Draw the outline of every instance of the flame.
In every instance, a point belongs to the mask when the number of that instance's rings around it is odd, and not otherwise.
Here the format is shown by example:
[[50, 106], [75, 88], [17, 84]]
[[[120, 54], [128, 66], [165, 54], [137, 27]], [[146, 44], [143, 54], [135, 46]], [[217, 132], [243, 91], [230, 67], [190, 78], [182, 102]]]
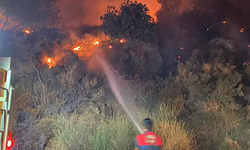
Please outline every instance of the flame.
[[43, 63], [46, 64], [49, 68], [50, 69], [56, 66], [56, 62], [52, 59], [53, 58], [47, 57], [45, 55]]
[[224, 21], [221, 23], [225, 24], [228, 22]]
[[241, 31], [240, 32], [242, 33], [246, 30], [243, 28], [239, 30]]
[[78, 51], [83, 47], [80, 46], [78, 46], [73, 49], [74, 51]]
[[180, 50], [184, 50], [184, 48], [182, 47], [180, 47]]
[[110, 44], [109, 49], [112, 49], [114, 47], [111, 45]]
[[100, 44], [99, 41], [97, 41], [93, 44], [95, 45], [99, 45]]
[[27, 34], [30, 34], [32, 32], [30, 30], [26, 29], [21, 31], [25, 33]]
[[120, 43], [125, 43], [127, 41], [124, 39], [120, 39]]
[[68, 44], [64, 46], [67, 50], [73, 51], [77, 56], [83, 59], [87, 58], [92, 55], [93, 51], [93, 46], [98, 45], [100, 44], [99, 40], [94, 39], [90, 38], [88, 39], [83, 40], [81, 39], [77, 40], [72, 43], [74, 44]]

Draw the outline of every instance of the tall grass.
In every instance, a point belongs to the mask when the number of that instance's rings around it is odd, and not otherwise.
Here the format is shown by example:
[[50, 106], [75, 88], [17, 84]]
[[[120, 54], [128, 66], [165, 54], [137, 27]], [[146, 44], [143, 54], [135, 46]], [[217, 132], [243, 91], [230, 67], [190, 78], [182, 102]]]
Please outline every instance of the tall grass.
[[77, 115], [67, 116], [59, 116], [55, 122], [54, 137], [51, 141], [49, 145], [49, 149], [58, 150], [91, 150], [91, 136], [95, 127], [95, 125], [97, 122], [94, 115], [89, 113], [81, 116]]
[[152, 118], [156, 119], [155, 120], [154, 126], [154, 130], [158, 136], [159, 135], [162, 139], [163, 141], [163, 145], [162, 150], [190, 150], [194, 149], [195, 144], [194, 139], [194, 135], [186, 126], [184, 122], [181, 122], [177, 121], [177, 117], [179, 114], [178, 109], [174, 109], [176, 108], [172, 106], [162, 105], [160, 105], [159, 109], [154, 113]]
[[[56, 123], [56, 127], [54, 131], [55, 138], [51, 141], [51, 146], [53, 150], [72, 150], [70, 149], [79, 150], [130, 150], [134, 149], [135, 145], [135, 138], [139, 133], [135, 127], [131, 122], [126, 116], [119, 116], [111, 120], [106, 120], [106, 122], [98, 122], [98, 120], [91, 120], [92, 116], [86, 118], [85, 116], [76, 116], [74, 115], [70, 117], [58, 117]], [[186, 128], [184, 123], [177, 121], [178, 112], [173, 108], [165, 105], [161, 105], [155, 112], [150, 114], [144, 114], [149, 112], [145, 109], [141, 115], [141, 116], [145, 116], [150, 117], [155, 121], [154, 126], [154, 130], [158, 135], [162, 137], [163, 141], [163, 146], [162, 150], [192, 150], [194, 142], [194, 135]]]
[[[149, 114], [141, 114], [142, 117], [146, 115], [151, 118], [155, 120], [154, 126], [154, 130], [158, 135], [162, 137], [163, 141], [163, 145], [162, 150], [192, 150], [194, 145], [194, 135], [186, 128], [184, 123], [177, 121], [178, 112], [172, 107], [165, 105], [161, 105], [158, 110], [153, 113]], [[93, 137], [92, 145], [94, 150], [131, 150], [134, 148], [135, 138], [138, 132], [130, 121], [125, 117], [119, 117], [115, 119], [108, 123], [99, 127], [96, 131]], [[144, 113], [149, 111], [144, 110], [143, 113]]]
[[92, 141], [92, 146], [94, 150], [131, 150], [134, 148], [135, 142], [134, 140], [136, 135], [138, 132], [129, 120], [125, 117], [119, 117], [109, 122], [98, 127], [96, 131], [93, 136]]

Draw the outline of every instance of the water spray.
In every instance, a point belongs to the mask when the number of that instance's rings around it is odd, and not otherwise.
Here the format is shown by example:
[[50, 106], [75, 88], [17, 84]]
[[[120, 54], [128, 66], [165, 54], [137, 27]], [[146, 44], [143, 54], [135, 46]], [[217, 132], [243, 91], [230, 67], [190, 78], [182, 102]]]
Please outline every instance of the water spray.
[[113, 93], [120, 104], [131, 120], [136, 127], [139, 131], [141, 133], [143, 133], [142, 128], [140, 127], [138, 123], [132, 115], [124, 101], [123, 97], [121, 95], [119, 86], [118, 86], [116, 81], [115, 80], [115, 75], [114, 73], [103, 58], [99, 55], [98, 54], [94, 54], [94, 56], [101, 65], [102, 68], [106, 77], [111, 88]]

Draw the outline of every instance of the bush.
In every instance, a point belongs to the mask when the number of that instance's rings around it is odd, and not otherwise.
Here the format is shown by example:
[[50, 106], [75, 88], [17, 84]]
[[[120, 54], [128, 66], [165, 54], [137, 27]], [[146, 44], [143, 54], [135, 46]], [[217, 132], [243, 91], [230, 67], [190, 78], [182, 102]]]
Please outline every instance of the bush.
[[162, 121], [156, 122], [155, 130], [156, 134], [157, 134], [161, 137], [163, 141], [163, 145], [162, 150], [192, 150], [194, 145], [194, 136], [191, 132], [187, 130], [184, 123], [180, 123], [175, 120], [176, 121]]
[[134, 140], [136, 136], [138, 133], [133, 125], [127, 118], [123, 117], [119, 117], [103, 125], [99, 126], [93, 136], [92, 141], [92, 145], [94, 150], [127, 150], [134, 149], [135, 142]]
[[155, 117], [154, 129], [157, 135], [161, 137], [163, 141], [163, 145], [162, 150], [192, 150], [194, 147], [195, 142], [194, 141], [194, 134], [188, 130], [183, 122], [178, 122], [177, 120], [178, 112], [179, 111], [174, 108], [166, 105], [161, 105], [159, 109], [153, 116], [154, 119]]
[[[78, 116], [74, 115], [70, 117], [64, 117], [60, 116], [55, 123], [54, 137], [47, 148], [55, 150], [68, 150], [73, 149], [78, 150], [82, 149], [87, 150], [129, 150], [134, 149], [135, 145], [135, 138], [139, 133], [135, 127], [126, 116], [121, 116], [100, 124], [100, 120], [97, 120], [96, 116], [89, 112], [87, 114]], [[163, 150], [192, 150], [194, 145], [194, 135], [186, 128], [184, 123], [177, 121], [177, 117], [179, 113], [175, 108], [164, 105], [161, 105], [159, 109], [153, 113], [150, 114], [147, 109], [143, 110], [139, 116], [155, 118], [155, 124], [154, 129], [158, 135], [162, 137], [164, 143]]]
[[57, 121], [56, 122], [56, 126], [54, 130], [54, 136], [55, 136], [50, 143], [50, 148], [54, 150], [73, 150], [71, 149], [78, 150], [90, 150], [91, 148], [90, 138], [94, 129], [94, 125], [97, 121], [95, 116], [90, 113], [83, 116], [75, 115], [70, 116], [72, 117], [64, 117], [62, 116], [58, 117]]
[[242, 120], [239, 113], [236, 111], [232, 109], [226, 108], [218, 108], [218, 110], [216, 111], [203, 112], [194, 114], [192, 118], [189, 122], [191, 126], [196, 133], [198, 137], [199, 149], [205, 149], [203, 150], [210, 149], [220, 149], [221, 147], [225, 147], [228, 145], [225, 142], [227, 137], [231, 132], [234, 129], [240, 126], [242, 122]]
[[[141, 116], [145, 116], [146, 115], [152, 118], [155, 118], [154, 130], [157, 134], [163, 138], [164, 145], [162, 150], [192, 150], [194, 145], [194, 135], [186, 128], [184, 123], [177, 121], [178, 111], [171, 107], [165, 105], [161, 105], [158, 111], [152, 114], [147, 114], [148, 111], [144, 110]], [[129, 122], [127, 118], [123, 117], [118, 117], [120, 118], [115, 119], [104, 125], [99, 127], [96, 131], [93, 137], [93, 142], [92, 140], [94, 150], [129, 150], [134, 148], [135, 138], [138, 133], [132, 123]]]

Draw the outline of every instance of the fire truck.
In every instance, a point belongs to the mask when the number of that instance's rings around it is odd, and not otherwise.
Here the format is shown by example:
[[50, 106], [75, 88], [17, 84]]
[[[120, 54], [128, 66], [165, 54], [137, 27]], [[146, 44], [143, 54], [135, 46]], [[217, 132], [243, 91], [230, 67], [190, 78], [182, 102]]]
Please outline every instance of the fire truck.
[[9, 129], [10, 115], [11, 105], [11, 101], [12, 91], [15, 89], [10, 85], [11, 79], [11, 58], [9, 57], [0, 57], [0, 140], [1, 140], [0, 144], [1, 150], [10, 150], [13, 145], [13, 141], [11, 136], [11, 132]]

